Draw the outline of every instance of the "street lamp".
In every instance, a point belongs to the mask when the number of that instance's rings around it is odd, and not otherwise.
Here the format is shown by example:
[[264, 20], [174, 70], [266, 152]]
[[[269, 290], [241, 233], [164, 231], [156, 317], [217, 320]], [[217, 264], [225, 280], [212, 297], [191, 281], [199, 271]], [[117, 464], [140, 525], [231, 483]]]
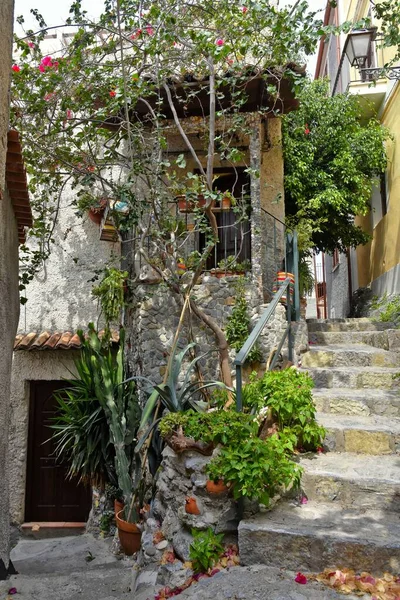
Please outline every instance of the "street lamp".
[[373, 79], [377, 79], [380, 77], [385, 77], [392, 79], [400, 80], [400, 67], [377, 68], [366, 66], [369, 58], [371, 57], [372, 45], [376, 38], [377, 30], [376, 26], [368, 29], [353, 30], [347, 37], [344, 48], [344, 51], [351, 65], [357, 68], [363, 76]]
[[347, 38], [345, 48], [345, 52], [349, 60], [350, 64], [358, 69], [361, 69], [365, 67], [368, 59], [371, 55], [372, 43], [375, 40], [377, 27], [369, 29], [355, 30], [350, 33]]

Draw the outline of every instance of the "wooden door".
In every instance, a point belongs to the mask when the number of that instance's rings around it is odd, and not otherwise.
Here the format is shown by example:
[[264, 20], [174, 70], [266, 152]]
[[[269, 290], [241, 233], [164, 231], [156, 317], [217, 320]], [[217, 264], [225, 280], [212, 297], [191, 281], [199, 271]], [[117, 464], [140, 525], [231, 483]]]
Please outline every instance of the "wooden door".
[[53, 393], [61, 388], [65, 387], [65, 382], [59, 381], [37, 381], [31, 383], [28, 448], [26, 505], [25, 521], [62, 522], [86, 522], [91, 506], [91, 487], [66, 478], [68, 468], [66, 464], [60, 464], [56, 459], [54, 453], [55, 444], [50, 439], [52, 432], [49, 426], [56, 410], [57, 405]]

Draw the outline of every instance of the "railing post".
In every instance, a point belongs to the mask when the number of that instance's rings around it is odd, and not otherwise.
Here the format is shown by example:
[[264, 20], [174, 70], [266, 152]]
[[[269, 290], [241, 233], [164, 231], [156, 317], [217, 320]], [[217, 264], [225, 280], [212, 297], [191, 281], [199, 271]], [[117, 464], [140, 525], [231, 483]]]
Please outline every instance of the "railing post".
[[297, 231], [294, 231], [293, 236], [292, 246], [293, 252], [293, 273], [295, 281], [294, 284], [294, 300], [295, 318], [296, 322], [300, 320], [300, 308], [299, 285], [299, 261], [298, 242]]
[[236, 409], [238, 412], [242, 412], [242, 370], [241, 365], [236, 365]]
[[292, 320], [292, 309], [290, 293], [290, 286], [288, 286], [287, 291], [287, 310], [288, 332], [288, 360], [293, 363], [293, 343]]

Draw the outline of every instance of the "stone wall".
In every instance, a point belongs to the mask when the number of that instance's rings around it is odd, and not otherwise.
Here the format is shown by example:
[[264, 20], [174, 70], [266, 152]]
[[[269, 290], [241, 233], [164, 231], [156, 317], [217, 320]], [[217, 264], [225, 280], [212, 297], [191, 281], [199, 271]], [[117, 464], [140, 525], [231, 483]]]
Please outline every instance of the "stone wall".
[[[128, 336], [128, 350], [127, 354], [131, 372], [142, 375], [159, 382], [164, 375], [170, 350], [181, 312], [180, 305], [162, 284], [150, 285], [142, 284], [135, 287], [133, 307], [126, 313], [130, 323], [127, 328]], [[204, 275], [200, 284], [195, 286], [192, 294], [200, 307], [224, 329], [235, 302], [235, 287], [237, 280], [236, 276], [219, 279], [209, 275]], [[220, 379], [218, 353], [216, 349], [216, 341], [212, 332], [190, 312], [185, 320], [180, 342], [181, 349], [192, 340], [198, 344], [198, 354], [206, 354], [201, 362], [204, 379]], [[271, 349], [277, 345], [285, 327], [285, 312], [283, 306], [279, 305], [274, 316], [264, 329], [259, 342], [265, 364]], [[249, 313], [254, 323], [265, 306], [262, 302], [259, 291], [253, 280], [248, 280], [246, 286], [246, 296]], [[231, 355], [232, 361], [236, 353], [232, 350]]]
[[18, 241], [16, 224], [10, 200], [5, 189], [5, 169], [7, 146], [7, 134], [9, 123], [9, 87], [11, 71], [11, 61], [14, 0], [3, 0], [0, 5], [0, 162], [0, 320], [0, 430], [0, 579], [4, 577], [9, 566], [9, 511], [8, 488], [9, 475], [8, 468], [8, 438], [11, 366], [13, 342], [17, 325], [19, 308], [18, 291]]

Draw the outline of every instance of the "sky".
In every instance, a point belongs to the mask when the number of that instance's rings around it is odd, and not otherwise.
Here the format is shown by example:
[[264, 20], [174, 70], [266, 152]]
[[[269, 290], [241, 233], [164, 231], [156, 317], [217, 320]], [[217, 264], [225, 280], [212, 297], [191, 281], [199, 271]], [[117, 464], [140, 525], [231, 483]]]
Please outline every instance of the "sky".
[[[15, 16], [23, 15], [25, 19], [25, 28], [28, 29], [32, 28], [37, 29], [36, 22], [34, 18], [30, 15], [30, 8], [36, 8], [42, 14], [48, 26], [59, 25], [65, 22], [69, 15], [69, 10], [72, 0], [15, 0]], [[83, 0], [82, 5], [84, 9], [88, 11], [88, 16], [95, 19], [99, 14], [103, 5], [102, 0]], [[311, 10], [321, 10], [321, 18], [323, 18], [323, 14], [328, 0], [308, 0]], [[316, 56], [309, 57], [307, 68], [312, 77], [315, 71]], [[280, 5], [293, 4], [292, 0], [280, 0]], [[20, 25], [16, 24], [15, 30], [17, 34], [21, 33]]]

